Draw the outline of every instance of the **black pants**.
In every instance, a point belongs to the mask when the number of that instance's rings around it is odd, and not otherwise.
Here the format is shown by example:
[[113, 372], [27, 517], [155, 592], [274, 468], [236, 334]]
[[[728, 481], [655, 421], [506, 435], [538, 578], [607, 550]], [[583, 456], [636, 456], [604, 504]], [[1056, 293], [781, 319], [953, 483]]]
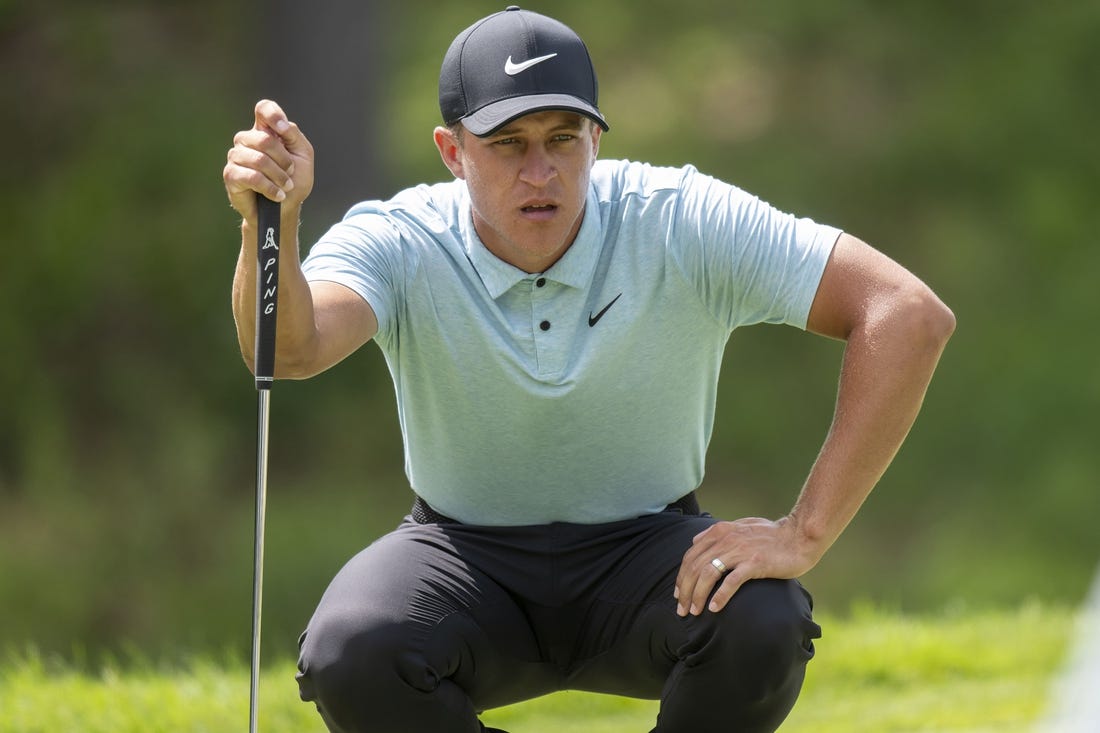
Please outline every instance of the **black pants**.
[[586, 690], [662, 701], [654, 733], [773, 732], [788, 714], [797, 697], [820, 630], [811, 617], [812, 599], [797, 581], [757, 580], [743, 586], [723, 611], [685, 618], [676, 616], [673, 589], [680, 561], [695, 535], [718, 520], [668, 511], [657, 515], [601, 525], [554, 524], [522, 527], [485, 527], [439, 522], [420, 523], [411, 518], [351, 559], [332, 581], [301, 639], [298, 682], [303, 700], [314, 702], [332, 733], [476, 733], [482, 729], [477, 712], [566, 689]]

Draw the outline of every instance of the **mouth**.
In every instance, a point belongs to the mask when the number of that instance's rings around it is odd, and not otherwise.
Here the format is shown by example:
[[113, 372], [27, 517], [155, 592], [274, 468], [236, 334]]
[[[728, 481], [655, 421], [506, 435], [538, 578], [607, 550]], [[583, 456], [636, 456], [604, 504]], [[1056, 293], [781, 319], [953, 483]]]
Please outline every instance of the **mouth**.
[[530, 221], [547, 221], [552, 219], [558, 210], [558, 206], [552, 203], [538, 202], [531, 202], [519, 207], [522, 217]]

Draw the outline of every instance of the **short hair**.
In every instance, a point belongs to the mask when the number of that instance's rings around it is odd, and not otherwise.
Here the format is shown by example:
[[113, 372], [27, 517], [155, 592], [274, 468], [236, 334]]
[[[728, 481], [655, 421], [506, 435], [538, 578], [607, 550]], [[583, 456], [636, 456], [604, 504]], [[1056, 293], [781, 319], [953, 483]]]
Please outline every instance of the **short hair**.
[[446, 127], [448, 128], [456, 140], [456, 141], [460, 148], [464, 142], [465, 128], [461, 121], [458, 121]]

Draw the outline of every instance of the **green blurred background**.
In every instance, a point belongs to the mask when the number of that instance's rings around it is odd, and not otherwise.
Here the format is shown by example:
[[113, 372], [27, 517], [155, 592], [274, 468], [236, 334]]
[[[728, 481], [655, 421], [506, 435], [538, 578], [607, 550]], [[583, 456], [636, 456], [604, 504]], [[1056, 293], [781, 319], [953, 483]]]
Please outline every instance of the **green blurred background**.
[[[247, 648], [249, 638], [256, 395], [237, 348], [228, 299], [239, 236], [219, 175], [234, 133], [251, 125], [253, 103], [264, 96], [279, 99], [317, 146], [318, 185], [301, 229], [309, 243], [353, 202], [447, 176], [431, 143], [439, 62], [453, 35], [505, 3], [193, 0], [189, 2], [0, 2], [0, 188], [0, 649], [32, 644], [64, 654], [139, 649], [148, 654]], [[612, 126], [600, 154], [675, 165], [691, 162], [788, 210], [839, 226], [874, 244], [922, 276], [955, 311], [959, 324], [909, 441], [855, 522], [807, 580], [821, 607], [837, 614], [864, 600], [905, 611], [1016, 606], [1028, 599], [1071, 605], [1081, 600], [1100, 556], [1100, 344], [1094, 328], [1098, 310], [1100, 3], [856, 1], [534, 0], [524, 6], [560, 17], [585, 37], [601, 74], [601, 105]], [[325, 584], [347, 557], [398, 521], [410, 504], [390, 381], [378, 350], [372, 345], [307, 383], [279, 383], [273, 393], [265, 621], [266, 654], [288, 655]], [[716, 514], [777, 516], [789, 508], [829, 424], [842, 346], [785, 328], [759, 327], [738, 332], [730, 343], [702, 500]]]

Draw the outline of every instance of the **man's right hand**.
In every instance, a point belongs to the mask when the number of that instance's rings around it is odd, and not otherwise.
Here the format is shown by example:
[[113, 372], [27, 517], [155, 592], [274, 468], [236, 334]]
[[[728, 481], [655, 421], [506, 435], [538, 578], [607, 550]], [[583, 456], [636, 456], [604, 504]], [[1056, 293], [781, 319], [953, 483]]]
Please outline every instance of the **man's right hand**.
[[255, 193], [259, 193], [283, 204], [285, 208], [297, 208], [310, 195], [314, 180], [314, 149], [295, 123], [291, 122], [278, 104], [269, 100], [262, 100], [255, 105], [255, 122], [251, 129], [238, 132], [234, 137], [234, 145], [228, 152], [223, 177], [231, 206], [246, 220], [254, 222], [257, 216]]

